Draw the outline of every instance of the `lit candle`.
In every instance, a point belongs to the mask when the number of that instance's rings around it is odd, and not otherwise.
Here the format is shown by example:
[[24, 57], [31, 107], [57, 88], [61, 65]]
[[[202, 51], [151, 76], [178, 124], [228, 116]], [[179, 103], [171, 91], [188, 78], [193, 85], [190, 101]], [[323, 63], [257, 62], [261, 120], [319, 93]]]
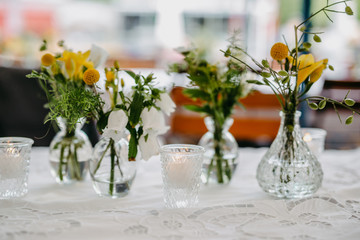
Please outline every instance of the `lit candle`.
[[322, 129], [316, 128], [303, 128], [302, 131], [303, 135], [303, 139], [307, 144], [309, 148], [316, 157], [319, 157], [322, 152], [323, 152], [325, 143], [326, 131]]
[[173, 187], [177, 188], [181, 188], [186, 187], [191, 179], [191, 175], [193, 171], [191, 168], [192, 164], [188, 161], [187, 161], [186, 157], [179, 153], [180, 154], [175, 154], [169, 162], [167, 167], [168, 169], [167, 173], [168, 175], [168, 183]]

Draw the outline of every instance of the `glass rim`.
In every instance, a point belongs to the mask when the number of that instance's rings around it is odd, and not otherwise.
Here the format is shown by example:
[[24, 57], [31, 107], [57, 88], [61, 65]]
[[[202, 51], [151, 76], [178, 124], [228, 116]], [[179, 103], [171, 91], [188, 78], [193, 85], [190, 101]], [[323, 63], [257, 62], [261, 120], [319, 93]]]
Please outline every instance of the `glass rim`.
[[[204, 153], [205, 151], [204, 147], [198, 145], [188, 144], [168, 144], [160, 147], [160, 153], [173, 154], [193, 155]], [[171, 151], [176, 148], [191, 149], [196, 150], [194, 151], [188, 151], [183, 152], [182, 150], [181, 152], [175, 151]]]
[[24, 146], [31, 146], [34, 142], [34, 140], [30, 138], [22, 137], [0, 137], [0, 147], [19, 146], [17, 147]]

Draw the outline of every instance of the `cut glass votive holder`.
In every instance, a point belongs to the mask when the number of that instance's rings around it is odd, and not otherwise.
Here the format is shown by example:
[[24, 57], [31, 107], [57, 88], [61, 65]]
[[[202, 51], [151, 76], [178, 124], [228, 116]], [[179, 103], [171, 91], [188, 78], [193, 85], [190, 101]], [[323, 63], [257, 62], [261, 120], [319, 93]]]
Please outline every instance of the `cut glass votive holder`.
[[162, 146], [160, 152], [162, 172], [163, 185], [164, 203], [167, 208], [183, 208], [196, 206], [198, 202], [198, 193], [201, 182], [201, 169], [203, 160], [204, 148], [196, 145], [180, 144], [171, 144]]
[[31, 150], [31, 147], [34, 141], [30, 138], [16, 137], [2, 137], [0, 140], [0, 199], [5, 199], [19, 197], [24, 196], [28, 191], [28, 179]]
[[303, 135], [303, 139], [307, 144], [309, 148], [316, 157], [319, 158], [321, 154], [324, 150], [325, 146], [325, 139], [327, 134], [326, 130], [318, 128], [302, 128], [301, 130]]

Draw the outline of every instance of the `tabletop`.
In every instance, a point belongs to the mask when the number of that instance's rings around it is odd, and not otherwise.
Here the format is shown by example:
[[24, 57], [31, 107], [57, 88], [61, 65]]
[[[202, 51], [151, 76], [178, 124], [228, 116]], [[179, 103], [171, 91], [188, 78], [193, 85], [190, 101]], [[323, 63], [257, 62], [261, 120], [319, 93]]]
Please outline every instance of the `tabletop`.
[[360, 149], [346, 150], [326, 150], [319, 159], [324, 172], [324, 180], [321, 188], [314, 196], [302, 199], [276, 199], [262, 192], [255, 179], [256, 167], [267, 148], [239, 148], [239, 165], [231, 183], [225, 186], [202, 186], [199, 193], [199, 205], [193, 208], [177, 209], [166, 209], [163, 200], [159, 157], [154, 157], [148, 161], [139, 161], [136, 179], [128, 196], [120, 199], [113, 199], [96, 196], [89, 176], [84, 182], [68, 185], [58, 185], [50, 174], [48, 158], [48, 148], [33, 147], [29, 179], [29, 192], [25, 197], [17, 199], [0, 200], [0, 239], [8, 240], [27, 239], [60, 239], [64, 240], [81, 239], [223, 239], [360, 239]]

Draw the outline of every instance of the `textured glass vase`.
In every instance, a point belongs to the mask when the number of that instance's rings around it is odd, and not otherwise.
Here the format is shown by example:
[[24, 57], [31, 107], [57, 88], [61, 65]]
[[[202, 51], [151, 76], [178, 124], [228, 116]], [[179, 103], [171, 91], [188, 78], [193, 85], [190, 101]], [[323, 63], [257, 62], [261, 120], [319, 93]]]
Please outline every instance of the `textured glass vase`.
[[320, 164], [315, 156], [310, 150], [304, 141], [300, 130], [299, 119], [301, 112], [297, 111], [296, 113], [286, 114], [280, 112], [281, 122], [278, 134], [259, 164], [257, 170], [257, 179], [260, 186], [264, 191], [281, 198], [300, 198], [312, 195], [314, 193], [318, 190], [322, 183], [323, 173]]
[[66, 120], [59, 117], [57, 120], [60, 130], [55, 136], [50, 145], [50, 159], [51, 173], [57, 182], [62, 184], [64, 183], [66, 184], [84, 180], [88, 172], [88, 166], [92, 151], [92, 146], [87, 136], [81, 129], [84, 124], [77, 123], [75, 130], [69, 131], [69, 127]]
[[132, 184], [136, 174], [136, 161], [128, 161], [128, 141], [123, 138], [118, 141], [108, 137], [104, 137], [94, 146], [93, 157], [90, 163], [90, 173], [92, 180], [94, 189], [97, 194], [101, 196], [105, 196], [113, 198], [119, 198], [125, 196], [129, 193]]
[[[208, 130], [208, 132], [203, 135], [199, 142], [199, 145], [205, 148], [204, 159], [202, 169], [202, 174], [201, 178], [203, 183], [208, 184], [225, 184], [229, 183], [236, 169], [238, 162], [238, 145], [235, 139], [229, 130], [233, 123], [233, 119], [229, 118], [226, 120], [223, 126], [216, 126], [212, 118], [206, 116], [205, 120], [205, 124]], [[216, 138], [216, 132], [220, 135]]]

